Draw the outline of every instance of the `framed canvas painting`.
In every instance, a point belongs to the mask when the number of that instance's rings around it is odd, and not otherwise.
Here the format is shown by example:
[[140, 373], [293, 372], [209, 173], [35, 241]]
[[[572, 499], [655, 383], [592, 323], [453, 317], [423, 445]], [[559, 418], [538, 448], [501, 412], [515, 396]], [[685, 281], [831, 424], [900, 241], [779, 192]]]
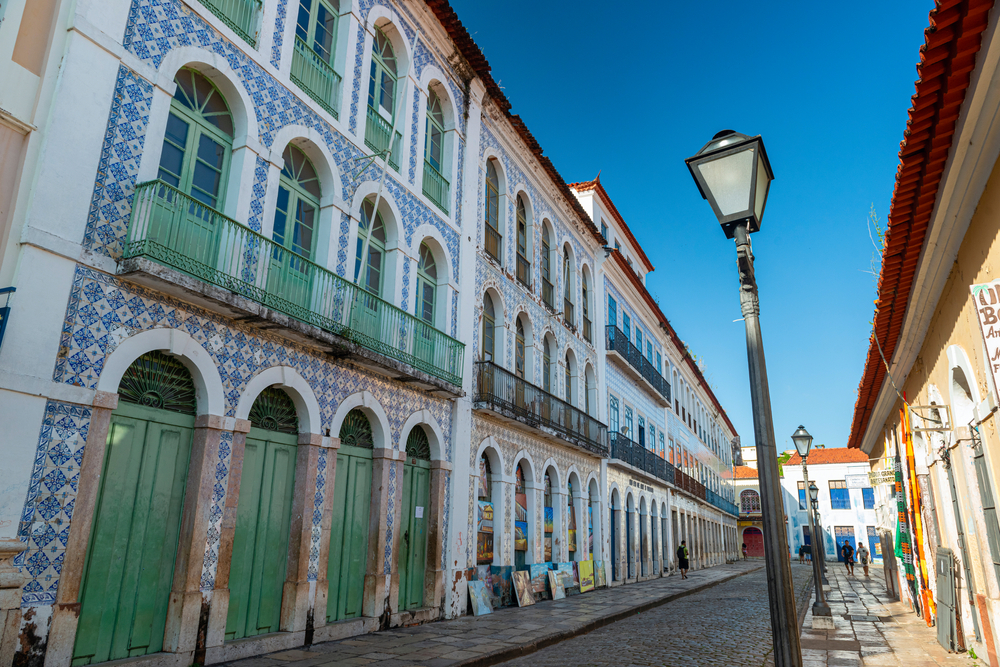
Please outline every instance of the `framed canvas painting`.
[[579, 583], [581, 592], [586, 592], [594, 589], [594, 561], [587, 560], [578, 562]]
[[564, 599], [566, 596], [561, 573], [554, 570], [549, 570], [547, 574], [552, 595], [552, 599], [555, 600]]
[[512, 573], [512, 579], [517, 601], [519, 607], [524, 607], [534, 605], [535, 601], [531, 591], [531, 584], [528, 571], [517, 571]]
[[473, 615], [477, 617], [483, 615], [489, 614], [493, 612], [490, 596], [483, 581], [470, 581], [468, 587], [470, 599]]

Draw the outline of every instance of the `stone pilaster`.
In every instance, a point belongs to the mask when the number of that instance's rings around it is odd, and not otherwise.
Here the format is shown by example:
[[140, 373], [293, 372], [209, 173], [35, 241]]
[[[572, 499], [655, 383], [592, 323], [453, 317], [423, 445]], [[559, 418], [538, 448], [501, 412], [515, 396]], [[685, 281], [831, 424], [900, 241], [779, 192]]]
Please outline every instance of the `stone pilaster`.
[[0, 665], [8, 665], [12, 663], [14, 654], [18, 645], [18, 636], [21, 617], [21, 588], [27, 579], [11, 561], [15, 556], [26, 549], [27, 545], [16, 538], [0, 538]]
[[[379, 628], [388, 627], [391, 614], [389, 595], [394, 558], [391, 549], [387, 549], [394, 537], [399, 519], [396, 498], [396, 486], [402, 484], [402, 463], [396, 459], [398, 453], [390, 448], [376, 448], [373, 452], [373, 464], [369, 532], [369, 550], [364, 583], [363, 606], [362, 612], [363, 616], [379, 619]], [[394, 531], [386, 539], [391, 520]]]

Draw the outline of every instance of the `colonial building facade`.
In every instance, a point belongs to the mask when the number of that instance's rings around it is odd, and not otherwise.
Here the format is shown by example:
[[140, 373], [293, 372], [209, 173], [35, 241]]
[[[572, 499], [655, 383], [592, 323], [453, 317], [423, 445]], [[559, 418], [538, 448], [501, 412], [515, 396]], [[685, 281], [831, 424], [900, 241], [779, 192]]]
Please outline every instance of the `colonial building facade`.
[[[330, 0], [89, 0], [15, 1], [0, 5], [0, 79], [0, 141], [0, 281], [0, 402], [4, 480], [0, 487], [0, 663], [24, 665], [82, 665], [143, 656], [161, 665], [205, 664], [466, 613], [468, 580], [480, 565], [517, 568], [545, 562], [611, 561], [619, 582], [667, 573], [678, 538], [687, 538], [698, 567], [722, 562], [737, 552], [729, 454], [735, 432], [703, 377], [643, 285], [647, 268], [627, 272], [628, 259], [645, 255], [611, 206], [598, 210], [563, 182], [493, 80], [485, 58], [447, 4]], [[642, 330], [643, 362], [614, 351], [626, 312]], [[619, 435], [654, 455], [656, 465], [611, 454]], [[625, 404], [636, 410], [636, 430], [622, 431]], [[620, 237], [626, 250], [608, 255], [605, 247]], [[605, 309], [613, 298], [621, 306], [615, 321]]]

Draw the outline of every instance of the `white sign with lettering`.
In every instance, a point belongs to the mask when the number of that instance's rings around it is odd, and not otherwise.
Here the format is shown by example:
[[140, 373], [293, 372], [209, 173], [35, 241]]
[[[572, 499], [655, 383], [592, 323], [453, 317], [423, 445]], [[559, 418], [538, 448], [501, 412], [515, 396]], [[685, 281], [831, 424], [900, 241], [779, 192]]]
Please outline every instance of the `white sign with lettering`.
[[415, 518], [423, 518], [424, 511], [424, 507], [422, 506], [416, 506], [415, 511]]
[[845, 475], [845, 479], [848, 489], [870, 488], [869, 475], [864, 473], [860, 474], [851, 474]]
[[1000, 278], [989, 283], [981, 284], [974, 284], [970, 286], [973, 302], [986, 348], [990, 373], [993, 380], [993, 387], [995, 392], [998, 385], [997, 381], [1000, 374]]

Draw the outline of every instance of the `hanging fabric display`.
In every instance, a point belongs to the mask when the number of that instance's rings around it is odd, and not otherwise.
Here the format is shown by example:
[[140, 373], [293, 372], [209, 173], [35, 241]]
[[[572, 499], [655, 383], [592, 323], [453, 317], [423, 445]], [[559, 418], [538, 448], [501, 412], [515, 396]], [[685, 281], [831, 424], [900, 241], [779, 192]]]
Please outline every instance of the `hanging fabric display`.
[[919, 610], [918, 594], [907, 514], [907, 506], [903, 482], [902, 465], [900, 455], [900, 449], [897, 445], [894, 464], [895, 472], [895, 490], [897, 505], [896, 557], [903, 562], [905, 577], [910, 590], [914, 606]]
[[901, 411], [901, 421], [906, 449], [907, 465], [909, 476], [910, 506], [912, 510], [913, 541], [913, 549], [915, 560], [919, 564], [921, 595], [923, 605], [924, 619], [928, 626], [933, 626], [932, 616], [935, 612], [933, 597], [929, 584], [929, 579], [926, 560], [923, 556], [923, 549], [924, 541], [919, 487], [916, 476], [915, 456], [909, 412], [905, 407]]

